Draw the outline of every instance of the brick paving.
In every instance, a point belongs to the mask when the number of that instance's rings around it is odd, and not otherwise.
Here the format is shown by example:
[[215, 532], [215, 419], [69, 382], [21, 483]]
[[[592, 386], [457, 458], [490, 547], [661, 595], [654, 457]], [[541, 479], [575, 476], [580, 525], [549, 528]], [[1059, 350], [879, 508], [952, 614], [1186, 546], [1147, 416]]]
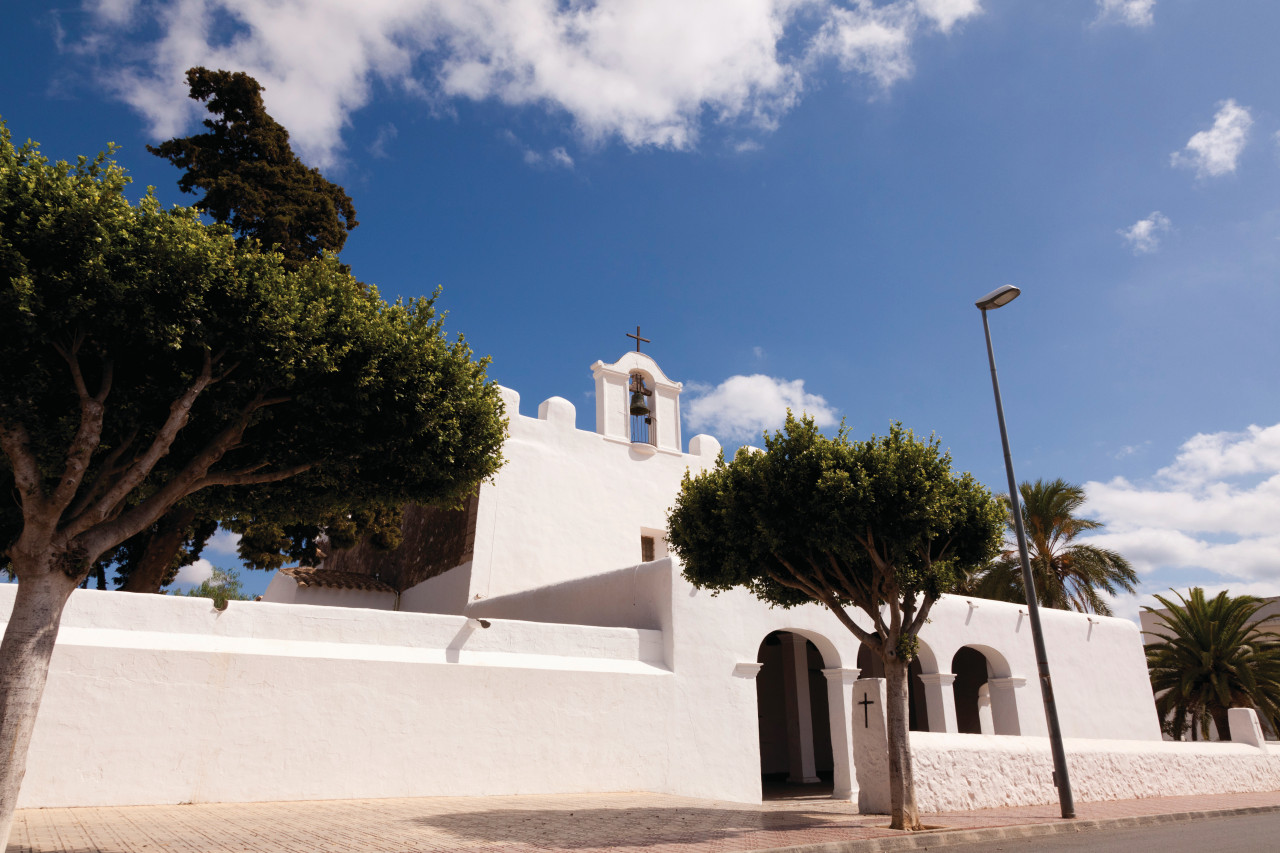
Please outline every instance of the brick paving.
[[[822, 799], [777, 800], [754, 806], [643, 793], [467, 798], [424, 798], [19, 810], [7, 853], [326, 853], [526, 853], [616, 851], [640, 853], [723, 853], [900, 836], [887, 828], [887, 816], [855, 814], [851, 806]], [[1259, 807], [1280, 809], [1280, 792], [1165, 798], [1077, 804], [1080, 819], [1099, 820]], [[926, 824], [954, 830], [1061, 822], [1056, 806], [1028, 806], [924, 816]]]

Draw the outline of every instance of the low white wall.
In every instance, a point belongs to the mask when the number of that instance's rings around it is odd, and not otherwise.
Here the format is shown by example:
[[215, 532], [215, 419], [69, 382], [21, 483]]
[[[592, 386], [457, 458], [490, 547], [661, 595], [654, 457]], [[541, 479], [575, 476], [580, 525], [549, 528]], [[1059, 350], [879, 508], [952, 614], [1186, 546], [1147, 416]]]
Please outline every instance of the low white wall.
[[[1068, 739], [1064, 742], [1074, 799], [1079, 802], [1153, 797], [1280, 790], [1280, 754], [1238, 743], [1205, 743]], [[911, 732], [911, 740], [918, 805], [923, 812], [956, 811], [1007, 806], [1057, 803], [1059, 797], [1052, 783], [1052, 759], [1047, 738], [947, 734]]]
[[[19, 807], [636, 790], [665, 791], [669, 729], [677, 725], [672, 674], [661, 665], [663, 652], [660, 632], [492, 620], [488, 630], [457, 616], [232, 601], [221, 613], [207, 600], [111, 592], [77, 591], [67, 606], [36, 728]], [[0, 619], [7, 620], [16, 588], [0, 585]]]

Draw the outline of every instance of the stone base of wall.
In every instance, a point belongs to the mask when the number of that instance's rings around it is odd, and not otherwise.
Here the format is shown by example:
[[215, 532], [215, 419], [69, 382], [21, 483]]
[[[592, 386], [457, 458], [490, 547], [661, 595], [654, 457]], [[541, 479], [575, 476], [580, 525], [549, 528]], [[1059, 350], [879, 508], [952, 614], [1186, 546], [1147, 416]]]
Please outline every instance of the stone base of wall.
[[[1074, 800], [1080, 802], [1171, 796], [1280, 790], [1280, 748], [1260, 748], [1239, 743], [1204, 743], [1067, 739], [1065, 745]], [[1057, 803], [1057, 792], [1052, 783], [1052, 759], [1047, 738], [947, 734], [911, 732], [917, 799], [921, 812], [958, 811], [1007, 806]]]

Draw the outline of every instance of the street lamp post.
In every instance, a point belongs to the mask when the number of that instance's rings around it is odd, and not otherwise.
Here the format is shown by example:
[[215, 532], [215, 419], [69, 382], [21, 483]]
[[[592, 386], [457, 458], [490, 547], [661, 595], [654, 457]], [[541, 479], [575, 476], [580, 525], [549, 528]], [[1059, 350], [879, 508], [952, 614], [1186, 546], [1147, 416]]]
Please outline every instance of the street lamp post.
[[987, 312], [1009, 303], [1020, 295], [1020, 289], [1011, 285], [1004, 285], [981, 298], [974, 304], [981, 310], [1009, 489], [1010, 510], [1012, 514], [1019, 551], [1030, 624], [1037, 661], [1040, 688], [1047, 721], [1054, 768], [1054, 783], [1058, 790], [1062, 818], [1075, 818], [1075, 812], [1064, 748], [1056, 707], [1041, 625], [1033, 575], [1031, 571], [1017, 483], [1012, 462], [991, 340]]

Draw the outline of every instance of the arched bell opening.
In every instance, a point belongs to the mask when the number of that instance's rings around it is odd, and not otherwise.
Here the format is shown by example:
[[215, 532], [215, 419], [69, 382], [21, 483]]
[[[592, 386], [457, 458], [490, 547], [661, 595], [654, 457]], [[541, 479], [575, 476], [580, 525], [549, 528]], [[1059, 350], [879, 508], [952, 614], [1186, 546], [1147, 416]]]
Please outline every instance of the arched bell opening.
[[[913, 731], [929, 731], [929, 714], [921, 677], [923, 670], [920, 659], [916, 658], [911, 661], [908, 667], [908, 703], [909, 729]], [[885, 678], [885, 669], [882, 659], [869, 647], [863, 644], [859, 647], [858, 660], [859, 678]]]
[[637, 371], [630, 374], [628, 383], [629, 397], [629, 435], [632, 443], [656, 445], [657, 433], [654, 411], [654, 399], [651, 381], [647, 381], [643, 373]]
[[762, 789], [765, 800], [831, 795], [833, 790], [833, 755], [827, 679], [823, 675], [824, 659], [817, 646], [799, 633], [776, 631], [767, 635], [759, 647], [757, 661], [762, 665], [756, 678]]

